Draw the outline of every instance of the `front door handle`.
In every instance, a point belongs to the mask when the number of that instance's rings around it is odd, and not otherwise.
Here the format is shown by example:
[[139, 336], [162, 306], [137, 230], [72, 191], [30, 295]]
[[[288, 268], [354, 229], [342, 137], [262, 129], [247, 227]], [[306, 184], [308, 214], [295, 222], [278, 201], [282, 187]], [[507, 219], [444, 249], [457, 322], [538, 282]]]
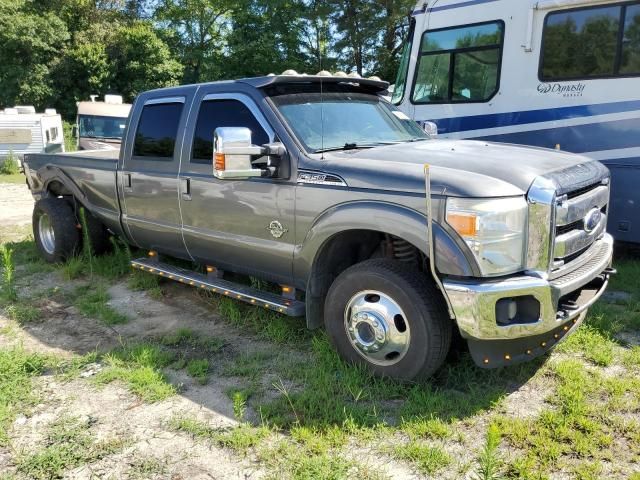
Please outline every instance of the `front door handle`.
[[132, 177], [131, 173], [125, 173], [124, 176], [124, 191], [127, 192], [131, 192], [133, 191], [132, 186]]
[[182, 185], [181, 186], [181, 191], [182, 199], [186, 201], [190, 201], [192, 200], [191, 191], [191, 179], [189, 178], [182, 178], [181, 181]]

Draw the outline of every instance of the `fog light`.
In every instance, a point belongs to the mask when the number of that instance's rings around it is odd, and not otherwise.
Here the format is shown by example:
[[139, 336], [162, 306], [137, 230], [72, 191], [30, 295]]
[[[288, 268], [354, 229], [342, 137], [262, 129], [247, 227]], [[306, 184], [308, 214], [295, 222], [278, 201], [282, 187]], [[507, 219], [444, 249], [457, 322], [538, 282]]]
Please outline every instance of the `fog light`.
[[527, 324], [536, 323], [540, 317], [540, 303], [534, 296], [524, 296], [505, 298], [501, 299], [496, 302], [495, 313], [497, 325], [504, 326], [518, 324]]

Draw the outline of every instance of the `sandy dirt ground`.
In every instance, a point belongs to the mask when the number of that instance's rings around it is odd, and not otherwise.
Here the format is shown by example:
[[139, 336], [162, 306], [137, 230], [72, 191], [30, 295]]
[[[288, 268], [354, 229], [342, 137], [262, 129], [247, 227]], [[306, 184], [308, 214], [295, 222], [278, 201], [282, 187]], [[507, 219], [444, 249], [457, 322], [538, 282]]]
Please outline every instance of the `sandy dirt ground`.
[[4, 184], [0, 183], [0, 225], [15, 225], [19, 226], [31, 223], [31, 217], [34, 201], [26, 185], [24, 184]]

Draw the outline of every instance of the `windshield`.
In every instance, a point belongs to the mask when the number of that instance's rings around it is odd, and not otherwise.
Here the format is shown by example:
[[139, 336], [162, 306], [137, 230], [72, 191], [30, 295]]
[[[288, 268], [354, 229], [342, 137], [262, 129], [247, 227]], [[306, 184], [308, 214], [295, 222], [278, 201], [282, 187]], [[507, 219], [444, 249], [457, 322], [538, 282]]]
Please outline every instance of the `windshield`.
[[401, 58], [396, 80], [391, 100], [393, 104], [398, 104], [402, 101], [406, 87], [413, 38], [415, 27], [415, 18], [411, 18], [411, 24], [404, 44]]
[[79, 136], [87, 138], [97, 138], [122, 139], [125, 127], [126, 118], [85, 115], [81, 115], [78, 117], [79, 129]]
[[316, 153], [323, 151], [335, 149], [364, 148], [380, 145], [428, 139], [426, 133], [403, 113], [390, 104], [374, 94], [345, 91], [341, 92], [322, 92], [317, 91], [271, 96], [272, 100], [298, 138], [308, 151]]

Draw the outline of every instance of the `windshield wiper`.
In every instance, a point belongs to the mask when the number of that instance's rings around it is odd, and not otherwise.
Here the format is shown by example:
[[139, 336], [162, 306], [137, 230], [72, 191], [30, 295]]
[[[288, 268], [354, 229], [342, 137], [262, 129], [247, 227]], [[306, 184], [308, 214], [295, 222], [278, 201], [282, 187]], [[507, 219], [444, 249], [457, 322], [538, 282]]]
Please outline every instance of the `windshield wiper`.
[[335, 151], [344, 151], [360, 149], [366, 149], [381, 146], [397, 144], [399, 142], [377, 142], [373, 143], [361, 144], [347, 142], [342, 146], [330, 147], [323, 149], [316, 150], [315, 153], [321, 153]]

